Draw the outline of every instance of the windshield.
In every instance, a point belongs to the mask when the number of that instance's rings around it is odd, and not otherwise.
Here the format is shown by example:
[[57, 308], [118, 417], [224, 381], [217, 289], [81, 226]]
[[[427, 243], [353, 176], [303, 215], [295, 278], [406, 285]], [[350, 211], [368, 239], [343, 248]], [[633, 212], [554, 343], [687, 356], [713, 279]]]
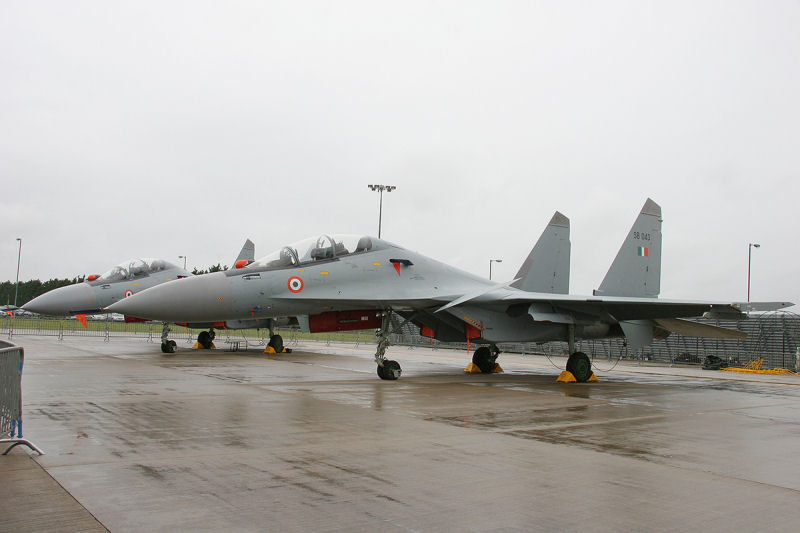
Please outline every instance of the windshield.
[[96, 281], [108, 282], [135, 279], [147, 276], [152, 273], [158, 272], [172, 268], [177, 268], [176, 266], [162, 259], [145, 258], [143, 259], [131, 259], [123, 262], [113, 267], [98, 277]]
[[323, 234], [318, 237], [310, 238], [288, 245], [256, 261], [253, 266], [272, 268], [282, 268], [291, 267], [322, 260], [338, 258], [348, 255], [387, 248], [389, 244], [384, 241], [367, 236], [332, 234]]

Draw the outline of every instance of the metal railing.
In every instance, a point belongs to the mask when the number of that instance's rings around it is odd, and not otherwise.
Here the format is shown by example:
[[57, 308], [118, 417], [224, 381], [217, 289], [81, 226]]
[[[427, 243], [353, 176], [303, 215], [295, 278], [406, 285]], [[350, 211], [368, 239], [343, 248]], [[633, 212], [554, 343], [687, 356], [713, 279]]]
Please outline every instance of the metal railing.
[[[800, 343], [800, 316], [790, 312], [783, 311], [752, 316], [742, 320], [716, 320], [699, 318], [692, 321], [747, 332], [749, 336], [743, 340], [695, 338], [673, 334], [663, 340], [657, 340], [643, 350], [629, 350], [623, 338], [578, 341], [578, 348], [594, 359], [618, 360], [617, 358], [667, 364], [701, 364], [706, 356], [714, 355], [734, 366], [745, 366], [749, 361], [764, 358], [764, 368], [794, 368], [796, 352]], [[111, 320], [88, 320], [86, 329], [75, 319], [4, 317], [0, 317], [0, 334], [12, 339], [14, 335], [52, 335], [61, 340], [68, 336], [102, 337], [107, 342], [113, 337], [133, 337], [145, 339], [149, 342], [160, 342], [162, 323], [128, 323]], [[307, 340], [327, 343], [374, 344], [376, 339], [372, 331], [337, 332], [312, 334], [291, 330], [279, 330], [285, 345], [296, 345], [298, 341]], [[445, 343], [421, 336], [418, 328], [410, 323], [404, 323], [402, 331], [391, 334], [392, 344], [403, 346], [466, 350], [467, 342]], [[237, 342], [246, 346], [267, 344], [267, 329], [236, 330], [216, 329], [216, 345], [223, 343], [231, 346]], [[542, 343], [502, 343], [498, 345], [501, 351], [524, 354], [553, 355], [568, 355], [566, 342]], [[193, 344], [201, 330], [172, 325], [170, 338], [188, 345]], [[473, 342], [473, 349], [480, 344]]]
[[1, 455], [6, 455], [11, 449], [20, 444], [25, 445], [42, 455], [42, 451], [29, 441], [22, 438], [22, 398], [21, 381], [24, 358], [24, 351], [22, 347], [10, 342], [0, 341], [0, 437], [10, 437], [8, 438], [0, 438], [0, 444], [10, 444]]

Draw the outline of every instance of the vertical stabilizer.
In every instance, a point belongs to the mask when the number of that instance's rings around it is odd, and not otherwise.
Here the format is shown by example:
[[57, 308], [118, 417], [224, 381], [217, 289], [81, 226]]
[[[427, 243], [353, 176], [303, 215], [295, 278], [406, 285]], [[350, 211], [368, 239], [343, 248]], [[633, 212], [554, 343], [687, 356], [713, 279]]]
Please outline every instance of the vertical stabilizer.
[[570, 259], [571, 244], [569, 239], [570, 227], [569, 219], [557, 210], [553, 217], [515, 276], [516, 281], [512, 286], [525, 291], [558, 294], [569, 294]]
[[253, 242], [249, 239], [247, 239], [242, 248], [234, 264], [242, 260], [246, 260], [248, 264], [253, 262], [255, 259], [255, 246]]
[[600, 286], [595, 292], [595, 295], [637, 297], [657, 297], [660, 292], [661, 249], [662, 241], [661, 228], [662, 222], [660, 206], [648, 198]]

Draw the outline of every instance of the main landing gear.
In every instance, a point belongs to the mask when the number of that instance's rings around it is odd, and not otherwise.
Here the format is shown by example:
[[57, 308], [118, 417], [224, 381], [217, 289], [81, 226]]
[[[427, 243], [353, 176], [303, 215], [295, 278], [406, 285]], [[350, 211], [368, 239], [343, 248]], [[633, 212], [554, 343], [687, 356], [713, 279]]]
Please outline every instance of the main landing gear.
[[577, 382], [587, 382], [593, 375], [591, 368], [591, 362], [587, 354], [579, 351], [575, 351], [575, 340], [574, 325], [570, 324], [568, 327], [568, 343], [570, 355], [566, 365], [566, 371], [571, 373]]
[[593, 374], [591, 368], [591, 362], [587, 354], [577, 351], [579, 352], [573, 352], [569, 357], [566, 366], [566, 370], [572, 374], [578, 382], [586, 382]]
[[207, 331], [201, 331], [198, 335], [197, 339], [197, 343], [204, 349], [211, 349], [213, 346], [213, 341], [216, 335], [213, 326]]
[[496, 362], [500, 352], [496, 345], [493, 344], [489, 346], [482, 346], [475, 350], [472, 359], [472, 363], [480, 369], [481, 373], [493, 373], [498, 366]]
[[176, 341], [168, 339], [168, 335], [170, 331], [169, 325], [165, 322], [163, 325], [161, 339], [161, 349], [163, 353], [174, 353], [176, 346]]
[[384, 359], [386, 350], [390, 344], [389, 335], [389, 330], [391, 322], [389, 311], [383, 314], [381, 327], [380, 331], [376, 333], [378, 337], [378, 342], [375, 357], [375, 361], [377, 364], [377, 375], [384, 380], [397, 380], [400, 376], [402, 372], [400, 365], [396, 361]]

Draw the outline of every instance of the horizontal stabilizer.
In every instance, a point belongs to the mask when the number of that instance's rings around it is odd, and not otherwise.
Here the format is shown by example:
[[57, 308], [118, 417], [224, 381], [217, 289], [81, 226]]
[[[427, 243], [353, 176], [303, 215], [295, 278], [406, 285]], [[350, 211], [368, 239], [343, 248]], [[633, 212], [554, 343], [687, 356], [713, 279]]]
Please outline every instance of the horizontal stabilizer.
[[795, 304], [791, 302], [739, 302], [732, 305], [745, 313], [752, 312], [769, 312], [793, 306]]
[[643, 348], [652, 344], [654, 337], [654, 325], [652, 320], [630, 320], [628, 321], [620, 321], [620, 326], [627, 340], [627, 345], [629, 349], [636, 350]]
[[516, 281], [510, 286], [526, 291], [533, 292], [559, 294], [568, 294], [569, 290], [570, 260], [571, 245], [569, 240], [570, 230], [570, 223], [567, 217], [556, 211], [549, 223], [515, 276]]
[[692, 337], [731, 339], [744, 339], [748, 336], [746, 332], [725, 328], [679, 319], [655, 319], [655, 323], [665, 330], [685, 336]]

